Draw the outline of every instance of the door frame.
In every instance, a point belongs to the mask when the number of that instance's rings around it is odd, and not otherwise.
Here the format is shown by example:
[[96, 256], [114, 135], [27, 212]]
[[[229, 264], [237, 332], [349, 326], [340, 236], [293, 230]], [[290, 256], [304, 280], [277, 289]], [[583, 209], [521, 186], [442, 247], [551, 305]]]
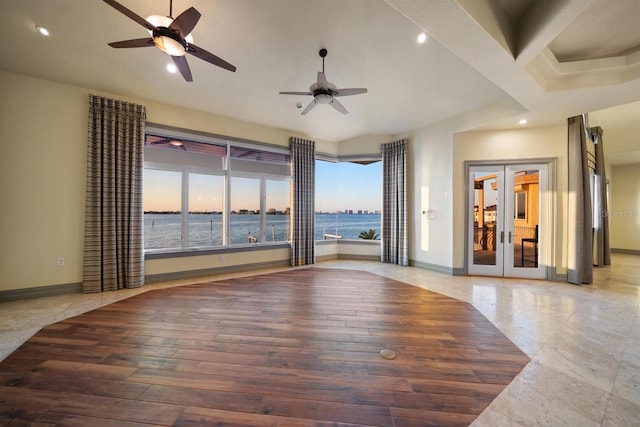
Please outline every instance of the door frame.
[[464, 161], [464, 195], [465, 199], [464, 206], [464, 275], [469, 275], [469, 253], [471, 220], [473, 207], [470, 203], [470, 193], [475, 190], [469, 186], [471, 167], [480, 166], [492, 166], [496, 167], [526, 165], [534, 164], [545, 165], [547, 169], [547, 184], [546, 209], [541, 209], [540, 218], [544, 217], [547, 226], [543, 228], [538, 236], [545, 250], [539, 254], [541, 264], [545, 266], [545, 280], [554, 280], [556, 243], [555, 238], [556, 216], [552, 213], [556, 212], [556, 201], [557, 187], [556, 178], [557, 158], [524, 158], [522, 159], [487, 160], [470, 160]]

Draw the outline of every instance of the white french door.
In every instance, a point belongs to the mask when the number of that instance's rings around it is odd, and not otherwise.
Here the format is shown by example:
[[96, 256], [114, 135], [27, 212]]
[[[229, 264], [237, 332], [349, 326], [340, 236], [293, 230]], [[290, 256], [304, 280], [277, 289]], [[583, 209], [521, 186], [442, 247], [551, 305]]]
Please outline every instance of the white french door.
[[479, 275], [531, 278], [546, 278], [547, 241], [548, 217], [548, 164], [500, 164], [468, 166], [468, 228], [469, 232], [467, 250], [468, 274]]

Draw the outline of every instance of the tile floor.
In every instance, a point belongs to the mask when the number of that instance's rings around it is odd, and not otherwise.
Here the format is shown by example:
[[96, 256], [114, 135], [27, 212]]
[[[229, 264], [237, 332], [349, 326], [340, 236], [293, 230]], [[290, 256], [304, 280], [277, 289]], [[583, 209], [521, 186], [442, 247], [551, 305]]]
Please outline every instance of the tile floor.
[[[492, 404], [474, 422], [473, 426], [640, 426], [640, 256], [614, 253], [612, 267], [595, 268], [595, 284], [582, 286], [531, 280], [449, 276], [424, 270], [371, 262], [338, 260], [319, 263], [317, 267], [362, 269], [444, 294], [471, 303], [531, 358], [531, 362]], [[141, 289], [85, 295], [77, 294], [0, 303], [0, 361], [7, 356], [44, 325], [150, 290], [208, 280], [250, 275], [254, 272], [149, 285]], [[259, 272], [277, 271], [272, 269]]]

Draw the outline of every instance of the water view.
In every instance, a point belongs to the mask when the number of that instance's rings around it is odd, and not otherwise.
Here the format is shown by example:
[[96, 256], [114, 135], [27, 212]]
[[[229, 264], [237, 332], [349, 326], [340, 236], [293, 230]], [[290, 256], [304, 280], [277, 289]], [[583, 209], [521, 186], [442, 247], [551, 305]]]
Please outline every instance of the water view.
[[[379, 236], [381, 227], [381, 214], [364, 214], [325, 213], [316, 215], [315, 240], [326, 238], [357, 239], [361, 232], [374, 229]], [[182, 245], [182, 218], [180, 214], [170, 213], [144, 213], [144, 238], [146, 250], [163, 249], [180, 249]], [[206, 213], [204, 214], [190, 214], [186, 217], [188, 232], [187, 240], [189, 248], [203, 248], [223, 245], [223, 214]], [[230, 214], [230, 245], [239, 245], [254, 243], [259, 239], [259, 227], [260, 215], [254, 214]], [[284, 242], [289, 240], [290, 216], [286, 214], [266, 214], [265, 242]]]

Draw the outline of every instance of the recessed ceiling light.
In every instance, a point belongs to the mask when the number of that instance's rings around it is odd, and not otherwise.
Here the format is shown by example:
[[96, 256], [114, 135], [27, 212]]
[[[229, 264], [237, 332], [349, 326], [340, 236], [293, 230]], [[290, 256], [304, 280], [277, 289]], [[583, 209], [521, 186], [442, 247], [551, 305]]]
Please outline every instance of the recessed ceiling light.
[[172, 63], [168, 63], [166, 67], [167, 71], [169, 71], [171, 73], [176, 73], [178, 70], [176, 65]]
[[524, 125], [528, 123], [527, 119], [522, 119], [520, 120], [519, 120], [518, 124], [520, 125]]
[[422, 44], [426, 42], [427, 38], [428, 38], [426, 33], [422, 32], [424, 33], [420, 33], [417, 37], [417, 42], [420, 44]]
[[36, 26], [36, 30], [42, 35], [45, 36], [50, 36], [51, 33], [50, 32], [47, 28], [41, 25], [37, 25], [39, 26]]

